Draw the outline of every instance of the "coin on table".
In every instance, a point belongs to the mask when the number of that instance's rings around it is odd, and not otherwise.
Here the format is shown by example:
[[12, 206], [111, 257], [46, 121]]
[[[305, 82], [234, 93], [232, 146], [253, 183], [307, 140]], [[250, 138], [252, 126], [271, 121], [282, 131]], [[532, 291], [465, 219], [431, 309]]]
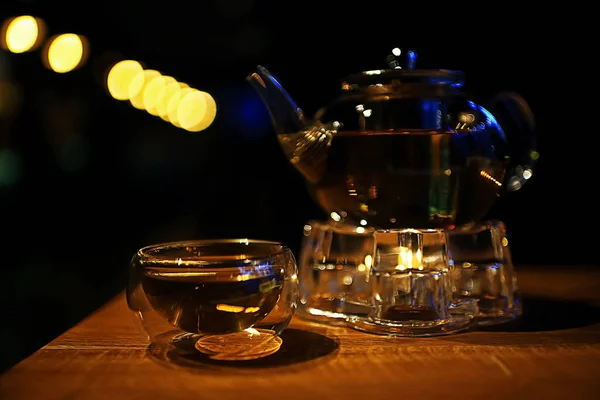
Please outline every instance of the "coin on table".
[[[200, 338], [195, 344], [195, 348], [202, 353], [212, 356], [218, 355], [220, 360], [228, 355], [232, 356], [255, 355], [260, 355], [264, 353], [271, 354], [278, 350], [281, 345], [282, 341], [279, 337], [274, 337], [274, 331], [262, 329], [254, 329], [235, 333], [222, 335], [211, 335]], [[236, 357], [233, 359], [240, 359]]]
[[223, 353], [210, 355], [209, 358], [216, 360], [229, 361], [240, 361], [251, 360], [265, 357], [273, 354], [277, 352], [280, 348], [282, 343], [282, 338], [276, 337], [271, 340], [247, 351], [240, 353]]

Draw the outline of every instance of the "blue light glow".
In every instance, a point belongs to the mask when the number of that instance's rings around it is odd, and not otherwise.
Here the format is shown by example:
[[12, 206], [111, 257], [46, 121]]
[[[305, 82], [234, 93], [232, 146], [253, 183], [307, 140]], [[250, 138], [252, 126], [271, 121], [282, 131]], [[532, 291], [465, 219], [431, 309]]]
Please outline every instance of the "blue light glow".
[[485, 123], [486, 127], [495, 129], [502, 138], [506, 140], [505, 135], [499, 124], [494, 116], [486, 109], [484, 107], [478, 106], [478, 110], [486, 117]]
[[251, 87], [238, 90], [231, 90], [221, 95], [224, 100], [221, 109], [228, 114], [225, 121], [236, 134], [251, 139], [257, 139], [266, 137], [273, 134], [273, 128], [269, 114], [262, 101]]

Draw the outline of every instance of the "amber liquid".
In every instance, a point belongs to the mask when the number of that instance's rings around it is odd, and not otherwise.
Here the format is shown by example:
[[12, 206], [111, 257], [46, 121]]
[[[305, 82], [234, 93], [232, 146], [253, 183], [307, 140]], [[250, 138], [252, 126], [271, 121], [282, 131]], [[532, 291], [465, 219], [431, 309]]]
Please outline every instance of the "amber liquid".
[[241, 331], [252, 326], [264, 318], [274, 307], [278, 301], [282, 291], [284, 278], [282, 269], [274, 266], [261, 266], [259, 270], [240, 275], [237, 267], [212, 269], [205, 268], [199, 269], [173, 268], [145, 264], [142, 279], [142, 286], [148, 300], [154, 310], [172, 325], [190, 333], [221, 334]]
[[504, 156], [497, 153], [491, 135], [483, 132], [471, 133], [452, 132], [444, 133], [415, 130], [408, 132], [342, 132], [334, 136], [328, 152], [323, 178], [312, 187], [315, 200], [328, 212], [336, 212], [356, 220], [365, 219], [371, 225], [382, 227], [444, 228], [453, 225], [481, 219], [490, 209], [498, 196], [506, 167]]

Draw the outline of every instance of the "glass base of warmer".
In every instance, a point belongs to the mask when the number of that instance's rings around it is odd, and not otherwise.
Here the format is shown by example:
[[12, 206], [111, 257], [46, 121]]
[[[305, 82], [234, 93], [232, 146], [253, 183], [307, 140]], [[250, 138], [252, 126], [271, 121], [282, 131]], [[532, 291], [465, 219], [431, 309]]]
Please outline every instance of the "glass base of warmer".
[[[498, 325], [512, 320], [521, 316], [521, 304], [504, 225], [498, 221], [490, 221], [480, 224], [444, 232], [443, 238], [439, 236], [439, 231], [394, 231], [380, 236], [380, 242], [389, 241], [383, 245], [376, 245], [375, 231], [338, 223], [311, 221], [305, 227], [299, 266], [300, 286], [300, 303], [297, 313], [301, 318], [326, 324], [348, 326], [368, 333], [402, 336], [423, 336], [446, 335], [478, 326]], [[446, 257], [447, 269], [426, 267], [422, 270], [398, 270], [395, 263], [408, 255], [406, 248], [398, 245], [402, 243], [412, 248], [409, 258], [416, 254], [429, 260]], [[379, 263], [393, 263], [392, 269], [384, 273], [371, 270], [376, 256]], [[451, 303], [446, 312], [433, 303], [444, 297]], [[438, 245], [447, 246], [447, 256], [443, 255]], [[427, 315], [432, 309], [436, 315]], [[423, 305], [430, 310], [423, 312]], [[380, 294], [388, 297], [382, 300]]]
[[464, 331], [472, 328], [475, 324], [478, 311], [476, 302], [472, 300], [459, 301], [448, 306], [446, 315], [442, 316], [434, 308], [426, 306], [402, 306], [392, 305], [382, 312], [382, 308], [375, 306], [371, 308], [371, 312], [366, 316], [352, 316], [347, 319], [345, 324], [350, 327], [361, 331], [380, 335], [414, 337], [421, 337], [447, 335]]
[[311, 301], [311, 305], [301, 305], [298, 309], [296, 314], [304, 319], [316, 322], [321, 322], [333, 325], [345, 325], [348, 321], [359, 318], [369, 316], [370, 307], [365, 304], [359, 304], [347, 302], [343, 300], [337, 299], [329, 300], [323, 299], [320, 301]]
[[443, 320], [439, 320], [429, 323], [423, 323], [422, 321], [412, 322], [408, 321], [404, 322], [381, 320], [377, 320], [366, 318], [360, 318], [347, 321], [348, 326], [361, 331], [374, 334], [393, 336], [418, 337], [438, 336], [456, 333], [469, 329], [473, 326], [473, 319], [468, 317], [462, 317], [458, 318], [451, 318]]
[[478, 310], [475, 323], [480, 326], [487, 326], [504, 324], [522, 316], [522, 303], [517, 280], [517, 274], [513, 263], [505, 223], [495, 220], [491, 220], [480, 223], [456, 228], [447, 232], [449, 256], [453, 264], [454, 269], [452, 275], [453, 279], [454, 297], [463, 301], [472, 300], [477, 301]]

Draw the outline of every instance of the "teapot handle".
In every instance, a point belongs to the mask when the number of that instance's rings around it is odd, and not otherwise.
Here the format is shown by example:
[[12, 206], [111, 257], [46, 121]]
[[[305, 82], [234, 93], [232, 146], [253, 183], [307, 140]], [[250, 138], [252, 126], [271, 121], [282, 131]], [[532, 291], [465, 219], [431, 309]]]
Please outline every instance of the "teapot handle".
[[534, 116], [526, 100], [520, 95], [514, 92], [501, 92], [492, 98], [488, 105], [490, 111], [496, 118], [506, 137], [510, 158], [504, 185], [503, 186], [508, 193], [519, 190], [532, 176], [536, 162], [539, 156], [537, 144], [538, 140]]

